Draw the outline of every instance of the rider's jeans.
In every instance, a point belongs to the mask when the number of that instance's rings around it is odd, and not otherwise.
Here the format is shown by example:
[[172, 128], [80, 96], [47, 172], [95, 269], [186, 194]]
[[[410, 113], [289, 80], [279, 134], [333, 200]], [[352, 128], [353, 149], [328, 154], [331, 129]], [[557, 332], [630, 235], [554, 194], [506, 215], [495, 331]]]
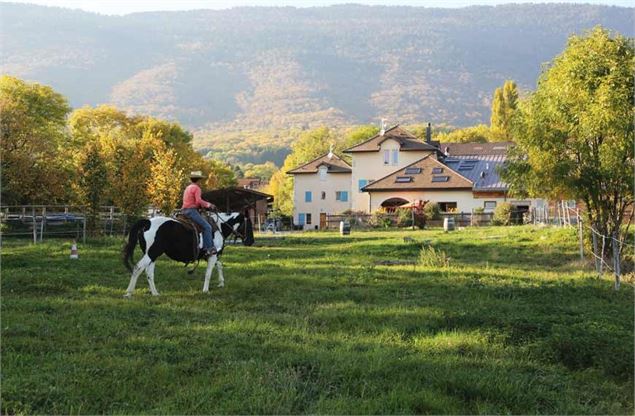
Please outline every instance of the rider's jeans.
[[201, 215], [196, 208], [186, 208], [181, 210], [182, 214], [186, 215], [203, 228], [203, 249], [207, 250], [212, 248], [212, 230], [211, 226]]

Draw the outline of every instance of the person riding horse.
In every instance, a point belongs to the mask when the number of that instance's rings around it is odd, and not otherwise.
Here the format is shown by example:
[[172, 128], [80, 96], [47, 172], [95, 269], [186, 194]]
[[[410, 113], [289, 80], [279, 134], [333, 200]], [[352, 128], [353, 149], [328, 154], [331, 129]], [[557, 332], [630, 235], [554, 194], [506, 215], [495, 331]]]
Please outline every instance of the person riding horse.
[[203, 248], [206, 258], [217, 253], [217, 248], [213, 246], [212, 237], [212, 228], [208, 221], [202, 217], [198, 210], [199, 208], [212, 209], [216, 208], [213, 204], [201, 198], [201, 189], [198, 183], [200, 179], [205, 178], [201, 171], [193, 171], [190, 175], [190, 179], [192, 183], [187, 186], [184, 192], [181, 213], [202, 227], [203, 231]]

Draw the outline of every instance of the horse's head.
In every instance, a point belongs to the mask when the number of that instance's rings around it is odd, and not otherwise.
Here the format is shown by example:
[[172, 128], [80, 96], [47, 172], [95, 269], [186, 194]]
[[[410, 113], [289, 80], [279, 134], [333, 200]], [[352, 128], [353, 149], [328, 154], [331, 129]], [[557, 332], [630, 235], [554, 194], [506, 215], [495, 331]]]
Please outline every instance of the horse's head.
[[232, 234], [241, 239], [244, 246], [251, 246], [254, 242], [253, 226], [251, 221], [248, 216], [238, 212], [227, 214], [221, 214], [218, 216], [219, 220], [219, 225], [223, 231], [224, 238], [228, 238]]

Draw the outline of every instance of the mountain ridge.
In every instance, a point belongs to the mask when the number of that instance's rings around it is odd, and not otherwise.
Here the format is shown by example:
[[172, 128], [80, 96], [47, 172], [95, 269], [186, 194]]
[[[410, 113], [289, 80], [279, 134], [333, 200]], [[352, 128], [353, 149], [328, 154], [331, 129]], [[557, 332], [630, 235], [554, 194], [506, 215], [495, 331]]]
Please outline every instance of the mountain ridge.
[[225, 10], [134, 13], [122, 16], [105, 16], [94, 13], [41, 6], [1, 3], [3, 58], [3, 73], [47, 84], [67, 96], [74, 107], [110, 103], [128, 111], [176, 120], [198, 133], [218, 131], [304, 129], [326, 124], [336, 126], [374, 122], [379, 118], [406, 124], [424, 121], [464, 126], [488, 121], [492, 91], [506, 79], [515, 79], [522, 89], [533, 89], [542, 65], [563, 50], [568, 36], [600, 25], [633, 37], [633, 7], [557, 4], [478, 6], [456, 9], [397, 6], [340, 5], [310, 8], [243, 7]]

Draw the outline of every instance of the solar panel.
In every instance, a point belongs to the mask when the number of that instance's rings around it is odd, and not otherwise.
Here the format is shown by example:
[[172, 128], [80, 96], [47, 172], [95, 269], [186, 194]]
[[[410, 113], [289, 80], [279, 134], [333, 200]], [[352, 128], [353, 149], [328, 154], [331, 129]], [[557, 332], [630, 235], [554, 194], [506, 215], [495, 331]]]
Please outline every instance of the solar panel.
[[410, 176], [398, 176], [395, 181], [395, 182], [400, 183], [405, 183], [412, 182], [412, 179], [414, 179]]
[[420, 174], [422, 170], [423, 169], [415, 167], [405, 168], [405, 174]]
[[443, 168], [437, 167], [432, 169], [432, 174], [438, 174], [443, 173]]
[[449, 176], [433, 176], [432, 178], [432, 182], [448, 182], [449, 180]]
[[474, 165], [462, 165], [457, 169], [460, 171], [470, 171], [474, 169]]

